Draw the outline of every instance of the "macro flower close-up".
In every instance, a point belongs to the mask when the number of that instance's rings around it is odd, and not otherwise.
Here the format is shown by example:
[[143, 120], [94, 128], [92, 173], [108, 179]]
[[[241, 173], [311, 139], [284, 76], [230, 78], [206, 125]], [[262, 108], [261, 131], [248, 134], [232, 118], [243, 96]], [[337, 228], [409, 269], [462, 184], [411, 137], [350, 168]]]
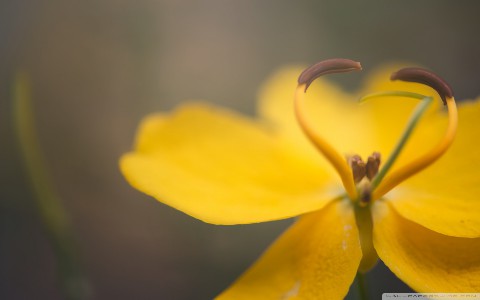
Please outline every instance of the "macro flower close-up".
[[415, 1], [244, 0], [240, 1], [105, 0], [91, 1], [28, 0], [24, 1], [0, 1], [0, 62], [2, 73], [0, 88], [0, 300], [165, 300], [269, 300], [304, 299], [337, 300], [480, 299], [480, 37], [480, 1], [423, 0]]
[[[120, 166], [123, 175], [133, 187], [159, 201], [205, 222], [218, 225], [250, 224], [298, 217], [295, 221], [236, 282], [219, 294], [218, 299], [344, 299], [353, 281], [372, 269], [379, 259], [399, 278], [417, 292], [432, 293], [480, 293], [480, 175], [478, 150], [480, 105], [478, 100], [455, 103], [452, 90], [444, 80], [423, 68], [386, 67], [372, 72], [359, 92], [347, 93], [321, 75], [362, 70], [359, 63], [345, 59], [329, 59], [313, 65], [302, 72], [302, 68], [294, 67], [281, 69], [264, 84], [259, 93], [258, 117], [250, 117], [203, 102], [194, 102], [182, 105], [172, 112], [149, 115], [141, 122], [133, 151], [122, 156]], [[359, 76], [355, 72], [345, 76]]]

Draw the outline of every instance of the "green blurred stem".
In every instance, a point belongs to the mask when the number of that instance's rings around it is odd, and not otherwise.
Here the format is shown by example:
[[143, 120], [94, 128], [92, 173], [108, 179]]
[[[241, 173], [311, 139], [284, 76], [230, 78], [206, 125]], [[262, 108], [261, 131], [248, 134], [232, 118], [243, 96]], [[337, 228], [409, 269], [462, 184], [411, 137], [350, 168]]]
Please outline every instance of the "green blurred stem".
[[366, 283], [365, 274], [361, 273], [362, 272], [357, 272], [356, 279], [358, 291], [359, 299], [362, 300], [367, 300], [369, 299], [368, 295], [368, 291], [366, 285]]
[[372, 189], [375, 189], [393, 165], [396, 160], [413, 132], [420, 119], [427, 109], [430, 104], [434, 99], [431, 97], [424, 97], [421, 103], [417, 105], [417, 106], [410, 118], [404, 131], [399, 141], [395, 147], [392, 153], [388, 159], [378, 173], [373, 179], [371, 185]]
[[421, 100], [412, 114], [405, 128], [399, 141], [388, 159], [378, 173], [372, 180], [371, 185], [372, 190], [376, 188], [393, 165], [406, 144], [414, 129], [432, 101], [433, 101], [433, 98], [421, 94], [402, 91], [387, 91], [367, 95], [358, 100], [361, 103], [368, 101], [372, 99], [384, 97], [403, 97]]
[[89, 291], [87, 282], [80, 265], [79, 258], [68, 217], [62, 205], [61, 201], [55, 193], [53, 183], [49, 175], [47, 165], [44, 160], [36, 135], [33, 111], [30, 98], [30, 88], [27, 76], [22, 73], [17, 73], [15, 79], [13, 89], [13, 108], [14, 124], [21, 154], [29, 180], [33, 190], [39, 215], [49, 239], [56, 259], [58, 280], [66, 300], [79, 300], [88, 299]]

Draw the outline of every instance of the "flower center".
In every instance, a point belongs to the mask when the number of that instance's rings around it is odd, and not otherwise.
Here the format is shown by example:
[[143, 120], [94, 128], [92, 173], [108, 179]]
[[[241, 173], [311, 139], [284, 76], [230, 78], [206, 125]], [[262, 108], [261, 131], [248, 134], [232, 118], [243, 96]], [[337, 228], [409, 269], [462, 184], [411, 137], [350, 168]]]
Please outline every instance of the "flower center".
[[365, 163], [359, 155], [354, 155], [346, 159], [333, 148], [307, 121], [304, 116], [303, 97], [309, 85], [317, 78], [325, 74], [347, 72], [361, 70], [360, 63], [346, 59], [332, 59], [320, 62], [308, 68], [300, 75], [294, 101], [295, 114], [302, 130], [312, 143], [332, 165], [340, 176], [348, 196], [354, 203], [355, 217], [359, 232], [362, 251], [363, 256], [359, 268], [359, 272], [365, 272], [372, 268], [379, 258], [373, 245], [373, 224], [370, 205], [375, 200], [380, 198], [398, 184], [429, 166], [445, 153], [453, 141], [457, 126], [457, 113], [453, 94], [448, 84], [436, 75], [423, 69], [417, 68], [408, 68], [402, 69], [391, 76], [391, 80], [400, 80], [425, 84], [436, 90], [441, 97], [448, 110], [448, 125], [443, 139], [429, 151], [405, 165], [391, 172], [390, 170], [416, 125], [433, 98], [418, 94], [400, 91], [378, 93], [364, 97], [360, 101], [385, 96], [399, 96], [422, 100], [413, 113], [403, 133], [393, 151], [380, 169], [380, 154], [376, 152], [369, 156]]
[[368, 158], [366, 164], [359, 155], [354, 155], [347, 158], [348, 163], [351, 167], [353, 178], [357, 188], [358, 194], [358, 204], [362, 207], [367, 206], [371, 201], [372, 181], [378, 173], [381, 162], [381, 156], [379, 152], [374, 152]]
[[358, 203], [359, 207], [365, 207], [372, 201], [380, 198], [401, 182], [426, 168], [443, 155], [451, 145], [455, 136], [458, 121], [456, 106], [452, 91], [446, 82], [436, 75], [426, 70], [418, 68], [405, 68], [398, 71], [391, 76], [391, 80], [399, 80], [424, 84], [434, 89], [441, 97], [448, 110], [448, 125], [443, 138], [438, 144], [424, 154], [392, 172], [388, 172], [405, 145], [414, 128], [432, 100], [432, 97], [403, 91], [383, 92], [364, 97], [361, 101], [384, 96], [397, 96], [413, 98], [422, 100], [413, 113], [400, 139], [388, 159], [380, 170], [380, 154], [376, 152], [369, 156], [366, 163], [357, 154], [346, 159], [331, 146], [308, 122], [304, 117], [303, 98], [310, 84], [317, 78], [325, 74], [351, 72], [361, 70], [360, 63], [346, 59], [330, 59], [315, 64], [303, 71], [299, 78], [294, 103], [295, 114], [300, 127], [312, 143], [334, 167], [341, 179], [349, 198]]

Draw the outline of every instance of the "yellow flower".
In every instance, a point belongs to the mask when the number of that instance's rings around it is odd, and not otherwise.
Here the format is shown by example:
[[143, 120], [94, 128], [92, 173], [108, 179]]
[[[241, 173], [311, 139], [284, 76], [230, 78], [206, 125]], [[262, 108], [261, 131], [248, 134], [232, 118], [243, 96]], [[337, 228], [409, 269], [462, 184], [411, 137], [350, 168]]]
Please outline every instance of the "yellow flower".
[[[170, 114], [158, 114], [147, 117], [141, 124], [134, 151], [123, 156], [120, 163], [122, 172], [132, 186], [162, 202], [208, 223], [228, 225], [262, 222], [301, 216], [230, 288], [220, 294], [219, 299], [340, 299], [345, 296], [358, 271], [365, 272], [372, 268], [379, 257], [402, 280], [418, 292], [480, 292], [480, 157], [477, 144], [480, 139], [480, 101], [462, 103], [458, 110], [458, 133], [456, 105], [450, 90], [438, 77], [421, 69], [405, 69], [395, 74], [391, 82], [384, 69], [376, 73], [361, 92], [395, 90], [399, 92], [381, 94], [361, 105], [351, 100], [359, 97], [344, 92], [324, 79], [319, 79], [306, 90], [309, 84], [320, 75], [360, 69], [359, 64], [348, 60], [338, 59], [320, 62], [303, 72], [297, 85], [298, 68], [281, 70], [260, 91], [259, 118], [253, 119], [203, 103], [186, 104]], [[401, 154], [381, 164], [381, 157], [388, 157], [397, 150]], [[422, 110], [408, 122], [410, 116], [420, 102]], [[435, 98], [427, 110], [423, 102]], [[406, 122], [414, 133], [404, 129]], [[397, 143], [400, 136], [409, 139]]]

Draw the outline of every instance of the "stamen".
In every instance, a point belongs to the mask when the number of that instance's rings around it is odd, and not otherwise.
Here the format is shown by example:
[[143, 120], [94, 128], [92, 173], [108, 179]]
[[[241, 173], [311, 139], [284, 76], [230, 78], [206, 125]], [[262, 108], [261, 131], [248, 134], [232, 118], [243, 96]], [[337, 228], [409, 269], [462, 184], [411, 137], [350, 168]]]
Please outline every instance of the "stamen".
[[355, 183], [358, 183], [365, 177], [366, 173], [366, 165], [365, 163], [359, 155], [355, 155], [350, 158], [349, 159], [350, 166], [351, 166]]
[[447, 105], [446, 98], [453, 98], [453, 92], [451, 88], [446, 81], [437, 75], [427, 70], [420, 68], [404, 68], [392, 74], [390, 79], [393, 81], [398, 80], [409, 82], [414, 82], [423, 84], [429, 86], [437, 91], [437, 92], [441, 97], [444, 105]]
[[303, 71], [300, 75], [298, 79], [298, 85], [306, 84], [305, 88], [305, 92], [313, 81], [321, 76], [328, 74], [337, 73], [341, 73], [355, 71], [362, 69], [360, 63], [347, 59], [338, 58], [334, 59], [330, 59], [319, 62], [309, 67]]
[[317, 78], [325, 74], [348, 72], [357, 70], [361, 70], [360, 63], [346, 59], [329, 59], [313, 65], [302, 72], [298, 80], [298, 85], [295, 94], [294, 104], [296, 117], [299, 124], [305, 134], [316, 147], [334, 167], [340, 176], [346, 191], [351, 199], [357, 199], [357, 193], [352, 171], [346, 160], [328, 143], [322, 138], [304, 118], [303, 99], [305, 93], [310, 84]]
[[367, 161], [366, 168], [366, 175], [369, 180], [373, 180], [371, 179], [378, 173], [379, 167], [381, 163], [381, 155], [379, 152], [375, 152], [370, 156], [369, 156]]
[[452, 91], [446, 82], [436, 75], [422, 69], [416, 68], [403, 69], [392, 75], [393, 80], [401, 80], [426, 84], [435, 89], [442, 98], [447, 107], [448, 113], [448, 125], [444, 137], [435, 147], [425, 154], [390, 174], [386, 176], [373, 193], [373, 199], [377, 199], [408, 178], [429, 166], [444, 154], [453, 142], [455, 136], [458, 123], [458, 118], [456, 105]]

